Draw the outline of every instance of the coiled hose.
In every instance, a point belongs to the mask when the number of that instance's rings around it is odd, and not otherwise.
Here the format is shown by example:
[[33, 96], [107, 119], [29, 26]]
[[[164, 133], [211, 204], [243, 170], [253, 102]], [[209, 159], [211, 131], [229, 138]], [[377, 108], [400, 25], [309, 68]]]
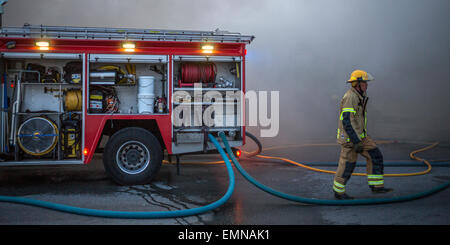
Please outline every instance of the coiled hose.
[[401, 202], [409, 201], [425, 197], [446, 189], [450, 185], [450, 181], [433, 188], [427, 191], [421, 192], [420, 193], [403, 196], [390, 198], [361, 199], [347, 200], [331, 200], [323, 199], [307, 198], [299, 196], [290, 195], [273, 189], [262, 184], [248, 174], [241, 166], [237, 160], [234, 156], [229, 144], [224, 133], [220, 131], [219, 136], [221, 137], [224, 144], [227, 152], [236, 168], [244, 178], [257, 187], [262, 190], [277, 197], [291, 201], [309, 204], [320, 205], [346, 206], [351, 205], [364, 205], [381, 204]]
[[209, 133], [209, 138], [218, 150], [225, 162], [229, 178], [229, 186], [224, 196], [218, 200], [208, 205], [196, 208], [183, 210], [165, 211], [136, 212], [138, 211], [121, 211], [103, 210], [83, 208], [33, 199], [20, 197], [6, 196], [0, 196], [0, 202], [6, 202], [29, 205], [39, 207], [50, 209], [63, 212], [81, 215], [111, 218], [147, 219], [162, 218], [169, 218], [189, 216], [201, 214], [215, 209], [227, 202], [233, 193], [235, 185], [235, 176], [229, 159], [217, 140]]
[[192, 84], [201, 82], [206, 83], [214, 83], [216, 76], [217, 72], [217, 68], [215, 64], [215, 63], [210, 62], [202, 63], [183, 63], [181, 66], [181, 83]]

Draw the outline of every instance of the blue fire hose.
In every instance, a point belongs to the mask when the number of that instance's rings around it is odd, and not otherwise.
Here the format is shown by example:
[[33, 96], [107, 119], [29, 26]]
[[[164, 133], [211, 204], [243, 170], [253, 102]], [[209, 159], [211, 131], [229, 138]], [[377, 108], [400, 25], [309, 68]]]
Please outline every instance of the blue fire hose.
[[218, 150], [226, 165], [229, 177], [229, 186], [224, 196], [218, 200], [208, 205], [196, 208], [182, 210], [164, 211], [151, 211], [147, 212], [143, 211], [142, 212], [134, 211], [119, 211], [103, 210], [83, 208], [49, 202], [27, 198], [7, 196], [0, 196], [0, 202], [6, 202], [22, 204], [46, 208], [58, 211], [81, 215], [101, 217], [112, 218], [146, 219], [161, 218], [169, 218], [189, 216], [197, 215], [203, 213], [216, 209], [228, 201], [234, 191], [235, 183], [235, 176], [229, 159], [217, 140], [213, 136], [209, 134], [209, 138]]
[[221, 137], [224, 144], [227, 152], [236, 168], [247, 180], [260, 189], [268, 193], [278, 197], [284, 199], [296, 202], [319, 205], [332, 205], [336, 206], [349, 205], [365, 205], [380, 204], [400, 202], [409, 201], [417, 199], [431, 195], [445, 189], [450, 185], [450, 181], [447, 182], [429, 190], [415, 194], [404, 196], [389, 198], [362, 199], [346, 200], [331, 200], [321, 199], [307, 198], [299, 196], [290, 195], [273, 189], [262, 184], [249, 175], [241, 166], [237, 160], [234, 156], [229, 144], [224, 133], [220, 131], [219, 136]]
[[[0, 202], [6, 202], [22, 204], [46, 208], [58, 211], [82, 215], [111, 218], [149, 219], [156, 218], [172, 218], [196, 215], [210, 211], [215, 209], [227, 202], [233, 193], [235, 185], [235, 178], [230, 160], [217, 140], [210, 133], [208, 137], [218, 150], [226, 165], [229, 178], [229, 186], [224, 196], [218, 200], [208, 205], [196, 208], [183, 210], [165, 211], [151, 211], [147, 212], [143, 211], [121, 211], [103, 210], [83, 208], [26, 198], [20, 197], [0, 196]], [[308, 198], [286, 194], [263, 185], [250, 176], [241, 166], [235, 157], [226, 138], [224, 133], [220, 131], [219, 135], [222, 139], [226, 150], [236, 168], [246, 179], [257, 187], [266, 192], [275, 196], [288, 200], [302, 203], [320, 205], [361, 205], [378, 204], [400, 202], [408, 201], [428, 196], [432, 194], [436, 193], [445, 189], [450, 185], [450, 181], [424, 192], [400, 197], [388, 198], [366, 199], [344, 200], [332, 200]]]

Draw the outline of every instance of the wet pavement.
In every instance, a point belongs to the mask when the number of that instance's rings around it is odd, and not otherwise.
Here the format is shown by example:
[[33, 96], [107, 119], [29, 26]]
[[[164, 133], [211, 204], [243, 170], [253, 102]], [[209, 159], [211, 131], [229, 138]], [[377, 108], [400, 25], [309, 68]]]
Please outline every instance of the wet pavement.
[[[135, 186], [119, 186], [108, 179], [103, 168], [101, 154], [96, 154], [90, 164], [84, 166], [0, 167], [0, 195], [19, 196], [87, 208], [126, 211], [161, 211], [187, 209], [206, 205], [217, 200], [224, 195], [228, 186], [228, 176], [224, 164], [208, 164], [188, 163], [192, 161], [212, 161], [219, 160], [217, 155], [186, 156], [181, 158], [182, 162], [180, 175], [176, 175], [176, 166], [172, 164], [164, 164], [160, 172], [151, 184]], [[22, 225], [49, 224], [53, 225], [106, 224], [135, 224], [182, 225], [189, 224], [200, 225], [204, 224], [221, 225], [237, 224], [256, 225], [387, 225], [450, 225], [450, 192], [449, 188], [431, 196], [408, 202], [377, 205], [353, 206], [323, 206], [307, 205], [281, 199], [270, 195], [260, 190], [245, 180], [236, 170], [236, 187], [231, 199], [224, 205], [210, 212], [196, 216], [166, 219], [118, 219], [91, 217], [65, 213], [36, 207], [7, 203], [0, 203], [0, 225], [18, 224]], [[312, 171], [287, 163], [275, 160], [249, 159], [243, 158], [240, 163], [251, 175], [262, 183], [285, 193], [311, 198], [332, 199], [332, 175]], [[410, 177], [386, 177], [385, 185], [395, 189], [393, 193], [381, 194], [372, 194], [367, 186], [367, 177], [353, 176], [348, 183], [346, 192], [357, 198], [395, 197], [422, 192], [450, 180], [450, 167], [434, 167], [429, 174]], [[337, 161], [340, 147], [335, 146], [293, 147], [263, 151], [266, 155], [282, 156], [300, 162]], [[409, 153], [427, 144], [379, 144], [386, 161], [409, 160]], [[440, 146], [416, 155], [428, 159], [450, 159], [450, 148]], [[385, 173], [406, 173], [424, 171], [424, 167], [385, 167]], [[364, 172], [366, 167], [357, 167], [356, 172]], [[336, 167], [317, 167], [334, 171]]]

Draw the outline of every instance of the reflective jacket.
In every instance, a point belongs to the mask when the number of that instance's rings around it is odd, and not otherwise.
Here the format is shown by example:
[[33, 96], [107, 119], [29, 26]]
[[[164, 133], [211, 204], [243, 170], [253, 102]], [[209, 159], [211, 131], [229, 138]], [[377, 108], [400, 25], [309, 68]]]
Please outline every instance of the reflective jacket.
[[338, 126], [337, 135], [337, 143], [342, 144], [349, 142], [356, 144], [363, 140], [367, 135], [366, 126], [367, 128], [366, 107], [368, 99], [365, 93], [362, 96], [355, 88], [351, 87], [344, 95], [341, 101], [340, 106]]

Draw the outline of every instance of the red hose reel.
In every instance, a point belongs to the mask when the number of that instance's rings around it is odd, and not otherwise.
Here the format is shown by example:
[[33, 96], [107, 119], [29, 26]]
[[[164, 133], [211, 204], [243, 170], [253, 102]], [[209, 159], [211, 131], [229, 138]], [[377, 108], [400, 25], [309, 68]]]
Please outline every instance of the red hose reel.
[[196, 83], [204, 83], [208, 84], [211, 83], [215, 83], [216, 76], [217, 72], [217, 68], [215, 64], [211, 62], [207, 62], [197, 63], [191, 62], [189, 63], [183, 63], [181, 66], [181, 79], [179, 82], [179, 87], [192, 87]]

